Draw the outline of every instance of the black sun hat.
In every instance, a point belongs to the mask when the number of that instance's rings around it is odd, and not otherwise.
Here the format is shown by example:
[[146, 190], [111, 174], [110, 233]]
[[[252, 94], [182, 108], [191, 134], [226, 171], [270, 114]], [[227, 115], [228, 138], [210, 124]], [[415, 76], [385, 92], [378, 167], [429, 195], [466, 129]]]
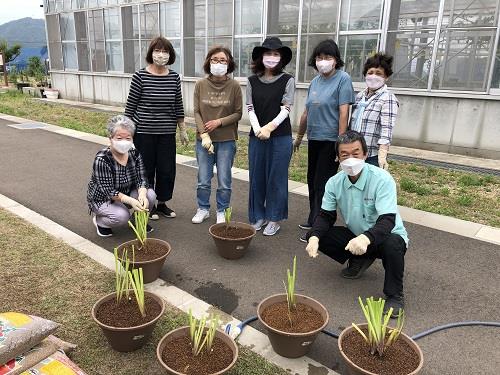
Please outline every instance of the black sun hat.
[[290, 48], [282, 44], [281, 40], [277, 37], [269, 37], [264, 40], [261, 46], [254, 47], [252, 54], [252, 60], [255, 61], [267, 50], [277, 50], [281, 55], [281, 60], [284, 68], [291, 60], [292, 56], [292, 52]]

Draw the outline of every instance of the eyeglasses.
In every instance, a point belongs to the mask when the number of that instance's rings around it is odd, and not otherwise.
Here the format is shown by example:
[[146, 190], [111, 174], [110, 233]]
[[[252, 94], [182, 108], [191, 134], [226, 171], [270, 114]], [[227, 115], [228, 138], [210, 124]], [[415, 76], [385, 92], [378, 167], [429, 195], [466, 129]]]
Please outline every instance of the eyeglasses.
[[228, 63], [228, 61], [227, 60], [212, 58], [210, 60], [211, 63], [216, 64], [220, 64], [227, 65]]

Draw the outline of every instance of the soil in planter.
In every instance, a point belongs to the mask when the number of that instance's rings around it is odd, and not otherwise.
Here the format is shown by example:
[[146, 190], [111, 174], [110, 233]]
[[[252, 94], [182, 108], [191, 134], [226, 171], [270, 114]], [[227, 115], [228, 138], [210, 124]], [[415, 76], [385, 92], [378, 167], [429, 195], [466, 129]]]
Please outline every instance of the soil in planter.
[[[146, 240], [144, 247], [140, 248], [140, 243], [136, 240], [134, 244], [135, 256], [135, 261], [138, 262], [149, 261], [157, 259], [163, 256], [168, 252], [168, 248], [160, 242]], [[127, 247], [127, 254], [129, 259], [132, 260], [132, 244]], [[119, 257], [122, 257], [124, 249], [120, 249], [119, 253]]]
[[292, 324], [290, 322], [288, 311], [288, 305], [286, 301], [273, 304], [267, 307], [261, 314], [262, 319], [270, 326], [278, 330], [291, 333], [305, 333], [313, 331], [319, 328], [323, 325], [324, 321], [320, 313], [315, 310], [311, 307], [305, 304], [297, 303], [296, 308], [290, 315]]
[[234, 239], [239, 239], [248, 237], [252, 235], [253, 235], [253, 231], [251, 229], [232, 226], [230, 226], [226, 228], [226, 226], [221, 226], [212, 229], [212, 233], [217, 236], [220, 237]]
[[[417, 354], [410, 345], [401, 338], [386, 349], [382, 357], [377, 354], [371, 355], [369, 346], [359, 333], [355, 331], [352, 331], [343, 338], [342, 344], [342, 348], [347, 357], [357, 365], [365, 370], [382, 375], [405, 375], [409, 374], [417, 368], [419, 364], [419, 358]], [[368, 335], [367, 331], [364, 329], [362, 330]]]
[[149, 322], [155, 319], [161, 312], [161, 306], [154, 298], [146, 294], [145, 297], [146, 317], [141, 316], [133, 291], [131, 291], [129, 300], [127, 302], [126, 295], [118, 305], [115, 297], [101, 304], [96, 312], [96, 318], [102, 323], [114, 327], [132, 327], [141, 325]]
[[222, 340], [217, 337], [215, 339], [210, 353], [207, 353], [204, 348], [198, 356], [193, 356], [190, 339], [187, 337], [181, 337], [166, 344], [162, 354], [162, 359], [169, 367], [178, 372], [189, 375], [204, 375], [216, 373], [228, 367], [233, 362], [233, 353], [229, 346], [225, 344]]

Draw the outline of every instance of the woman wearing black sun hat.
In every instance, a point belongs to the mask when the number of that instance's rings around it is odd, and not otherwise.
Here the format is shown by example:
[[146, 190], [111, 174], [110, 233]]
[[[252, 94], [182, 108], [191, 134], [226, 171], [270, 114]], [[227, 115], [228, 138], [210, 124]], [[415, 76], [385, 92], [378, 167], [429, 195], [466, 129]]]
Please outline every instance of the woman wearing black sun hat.
[[254, 47], [252, 54], [252, 72], [255, 74], [248, 78], [247, 91], [247, 109], [252, 128], [250, 132], [249, 147], [248, 151], [250, 184], [249, 199], [249, 221], [257, 231], [264, 227], [263, 234], [270, 237], [280, 230], [280, 221], [288, 218], [288, 169], [292, 153], [292, 135], [289, 114], [294, 100], [295, 84], [294, 78], [283, 70], [291, 60], [293, 54], [290, 48], [283, 45], [280, 39], [276, 37], [268, 37], [261, 46]]

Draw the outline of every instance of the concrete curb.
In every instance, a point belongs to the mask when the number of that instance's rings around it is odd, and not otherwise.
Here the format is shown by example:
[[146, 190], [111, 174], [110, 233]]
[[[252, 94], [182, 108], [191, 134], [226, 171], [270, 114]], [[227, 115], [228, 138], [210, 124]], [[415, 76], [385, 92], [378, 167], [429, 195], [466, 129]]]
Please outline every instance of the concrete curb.
[[[0, 193], [0, 207], [22, 218], [42, 230], [67, 244], [110, 270], [115, 271], [114, 257], [112, 253], [62, 226], [5, 196]], [[314, 367], [321, 375], [334, 375], [339, 374], [308, 357], [293, 359], [281, 357], [273, 351], [267, 335], [250, 326], [246, 326], [237, 340], [239, 344], [245, 346], [274, 364], [295, 375], [306, 375], [311, 374], [310, 369]], [[187, 313], [191, 309], [194, 315], [198, 318], [213, 312], [218, 314], [224, 326], [230, 322], [232, 326], [239, 325], [240, 321], [186, 292], [158, 278], [157, 280], [145, 286], [146, 290], [156, 293], [170, 304]]]
[[[498, 228], [428, 212], [422, 211], [407, 207], [402, 206], [398, 206], [403, 220], [412, 223], [478, 240], [500, 245], [500, 228]], [[40, 129], [71, 137], [103, 145], [108, 145], [108, 139], [104, 137], [36, 121], [33, 121], [14, 116], [0, 114], [0, 118], [9, 121], [22, 124], [38, 124]], [[308, 188], [307, 184], [289, 180], [288, 187], [290, 193], [298, 194], [304, 196], [308, 196]], [[177, 164], [196, 168], [196, 158], [183, 155], [177, 154], [176, 160]], [[249, 178], [248, 170], [232, 167], [232, 174], [233, 178], [248, 182]]]

